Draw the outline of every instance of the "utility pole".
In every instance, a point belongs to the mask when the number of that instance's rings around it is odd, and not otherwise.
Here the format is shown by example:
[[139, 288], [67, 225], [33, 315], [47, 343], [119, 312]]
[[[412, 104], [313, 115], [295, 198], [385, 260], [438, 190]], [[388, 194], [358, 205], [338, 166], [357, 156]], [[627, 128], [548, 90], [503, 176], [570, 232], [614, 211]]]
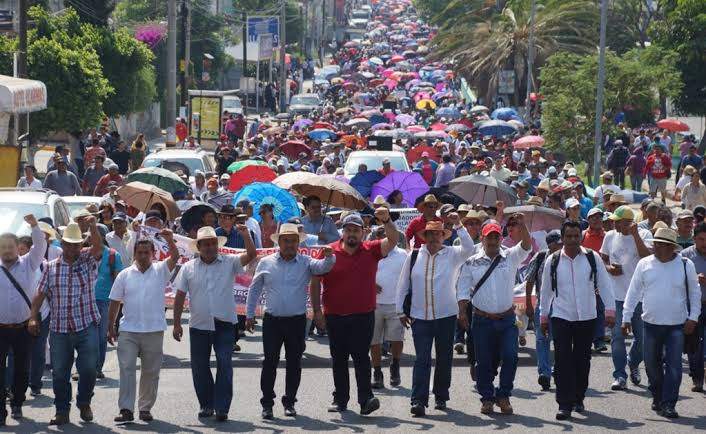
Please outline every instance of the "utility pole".
[[167, 128], [166, 146], [173, 147], [176, 143], [176, 134], [175, 130], [176, 118], [176, 75], [177, 71], [176, 60], [176, 16], [177, 0], [167, 0], [168, 13], [167, 58], [167, 77], [166, 114], [167, 120], [166, 124]]
[[536, 16], [536, 0], [532, 0], [531, 6], [530, 27], [529, 32], [528, 47], [527, 70], [526, 74], [527, 78], [526, 95], [526, 113], [525, 115], [527, 124], [531, 123], [531, 110], [530, 95], [532, 90], [533, 78], [534, 52], [535, 14]]
[[188, 97], [190, 57], [191, 29], [191, 16], [189, 4], [189, 0], [183, 0], [181, 13], [182, 37], [182, 44], [184, 68], [181, 78], [181, 105], [186, 106], [188, 102]]
[[597, 185], [600, 173], [600, 165], [601, 149], [603, 140], [601, 128], [602, 127], [603, 107], [604, 92], [605, 70], [606, 29], [607, 23], [607, 18], [608, 0], [601, 0], [601, 16], [600, 25], [599, 48], [599, 59], [596, 102], [594, 148], [593, 173], [593, 179], [594, 185]]
[[[17, 76], [21, 78], [27, 78], [27, 29], [28, 25], [27, 18], [28, 0], [19, 0], [18, 38], [19, 42], [17, 64]], [[15, 130], [17, 131], [17, 137], [29, 132], [28, 122], [29, 120], [29, 113], [21, 114], [15, 118], [16, 122]]]
[[[242, 77], [246, 77], [247, 59], [248, 28], [247, 27], [247, 13], [243, 10], [242, 15], [243, 26], [242, 29], [243, 53], [242, 70]], [[246, 83], [245, 100], [242, 106], [244, 116], [247, 112], [248, 98], [248, 87]]]
[[286, 59], [285, 60], [286, 52], [286, 7], [285, 0], [280, 0], [280, 35], [279, 39], [280, 59], [280, 113], [283, 113], [287, 111], [287, 82]]
[[325, 43], [326, 21], [326, 0], [322, 0], [322, 18], [321, 27], [320, 50], [320, 61], [323, 67], [325, 63], [324, 61], [325, 53]]

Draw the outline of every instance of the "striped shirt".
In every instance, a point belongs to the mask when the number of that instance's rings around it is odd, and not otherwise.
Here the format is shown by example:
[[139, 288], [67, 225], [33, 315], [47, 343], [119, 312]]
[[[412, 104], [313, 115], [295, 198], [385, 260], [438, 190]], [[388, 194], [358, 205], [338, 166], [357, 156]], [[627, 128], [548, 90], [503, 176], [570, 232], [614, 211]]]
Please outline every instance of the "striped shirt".
[[69, 333], [81, 331], [93, 324], [98, 324], [100, 320], [100, 315], [95, 302], [94, 289], [96, 281], [99, 261], [92, 256], [89, 249], [84, 249], [73, 264], [68, 264], [63, 260], [63, 256], [47, 263], [38, 286], [38, 290], [45, 294], [49, 301], [51, 317], [50, 324], [50, 331], [57, 333]]

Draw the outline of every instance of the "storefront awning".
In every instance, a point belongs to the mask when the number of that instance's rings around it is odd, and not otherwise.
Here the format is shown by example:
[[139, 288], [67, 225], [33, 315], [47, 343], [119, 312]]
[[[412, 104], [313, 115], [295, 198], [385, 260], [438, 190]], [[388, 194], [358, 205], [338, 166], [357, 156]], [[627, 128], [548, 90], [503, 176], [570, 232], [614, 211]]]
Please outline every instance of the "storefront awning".
[[45, 84], [41, 81], [25, 79], [2, 75], [0, 75], [0, 112], [17, 113], [24, 113], [38, 111], [47, 108], [47, 93]]

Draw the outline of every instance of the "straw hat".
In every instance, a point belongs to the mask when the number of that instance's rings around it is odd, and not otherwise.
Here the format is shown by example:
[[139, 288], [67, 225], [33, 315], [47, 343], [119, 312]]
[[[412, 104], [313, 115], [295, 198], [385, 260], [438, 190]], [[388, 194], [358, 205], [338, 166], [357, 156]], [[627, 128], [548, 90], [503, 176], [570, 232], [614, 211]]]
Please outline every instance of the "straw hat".
[[305, 235], [299, 232], [298, 226], [296, 224], [288, 223], [283, 223], [280, 227], [278, 232], [271, 235], [270, 237], [273, 242], [279, 244], [279, 237], [283, 235], [296, 235], [298, 238], [300, 243], [305, 239]]
[[438, 207], [439, 203], [439, 202], [437, 198], [432, 194], [427, 194], [424, 198], [424, 200], [417, 205], [417, 209], [421, 212], [422, 212], [422, 208], [427, 204], [429, 203], [433, 203], [437, 205]]
[[628, 203], [624, 196], [621, 194], [613, 194], [607, 202], [605, 202], [606, 205], [613, 204], [620, 204], [624, 205]]
[[217, 239], [219, 248], [224, 246], [227, 242], [227, 238], [222, 236], [217, 236], [215, 230], [210, 226], [204, 226], [199, 229], [197, 233], [197, 237], [195, 240], [191, 240], [190, 246], [193, 251], [196, 252], [198, 251], [198, 242], [202, 240], [211, 239]]
[[544, 206], [544, 204], [541, 198], [537, 196], [531, 196], [525, 203], [525, 205], [529, 205], [540, 206], [540, 207]]
[[388, 203], [382, 195], [377, 195], [374, 200], [373, 202], [373, 206], [375, 207], [379, 207], [380, 206], [389, 209], [391, 208], [390, 204]]
[[427, 231], [439, 231], [443, 232], [443, 240], [448, 239], [453, 233], [449, 230], [444, 228], [443, 222], [439, 221], [430, 221], [426, 223], [425, 229], [417, 234], [422, 240], [426, 241], [425, 236]]
[[674, 230], [667, 228], [659, 228], [655, 233], [653, 237], [650, 241], [654, 243], [659, 243], [670, 244], [674, 246], [677, 250], [681, 250], [681, 246], [677, 242], [677, 234]]
[[56, 240], [57, 238], [57, 234], [55, 230], [47, 223], [40, 221], [39, 223], [38, 221], [38, 226], [41, 231], [49, 236], [49, 240]]
[[65, 228], [62, 235], [61, 240], [64, 242], [72, 244], [82, 244], [85, 240], [85, 239], [77, 222], [70, 222]]

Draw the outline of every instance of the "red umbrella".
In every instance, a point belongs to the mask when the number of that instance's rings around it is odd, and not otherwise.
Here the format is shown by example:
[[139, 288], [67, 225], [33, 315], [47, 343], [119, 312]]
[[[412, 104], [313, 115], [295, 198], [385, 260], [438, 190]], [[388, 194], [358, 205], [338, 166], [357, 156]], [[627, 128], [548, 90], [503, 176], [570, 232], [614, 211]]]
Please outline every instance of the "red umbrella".
[[422, 153], [426, 152], [429, 154], [429, 158], [435, 161], [440, 161], [440, 157], [439, 152], [436, 148], [429, 146], [424, 145], [420, 145], [413, 148], [407, 151], [406, 157], [409, 164], [413, 164], [417, 161], [422, 158]]
[[400, 62], [404, 60], [404, 57], [400, 55], [394, 55], [390, 58], [390, 62], [392, 63], [396, 63]]
[[230, 175], [231, 177], [229, 186], [229, 190], [234, 192], [239, 190], [246, 185], [255, 182], [272, 182], [277, 176], [275, 172], [267, 166], [260, 166], [252, 165], [250, 166], [246, 166]]
[[298, 159], [301, 152], [305, 152], [309, 156], [311, 156], [311, 148], [301, 141], [294, 140], [290, 140], [279, 146], [279, 148], [289, 159], [294, 160]]
[[447, 125], [440, 122], [438, 122], [431, 125], [430, 128], [433, 131], [444, 131], [447, 127]]
[[411, 125], [406, 128], [406, 130], [409, 132], [413, 133], [417, 133], [426, 131], [427, 130], [423, 127], [419, 125]]
[[473, 123], [471, 119], [465, 118], [463, 118], [459, 120], [458, 123], [461, 124], [468, 126], [469, 128], [473, 128]]
[[311, 129], [325, 129], [334, 130], [335, 132], [336, 129], [331, 123], [327, 122], [319, 121], [320, 122], [316, 122], [312, 125]]
[[657, 125], [659, 128], [666, 129], [672, 132], [684, 132], [690, 130], [689, 126], [680, 120], [671, 118], [666, 118], [668, 119], [663, 119], [657, 122]]
[[545, 141], [543, 137], [535, 135], [528, 135], [520, 138], [513, 143], [513, 144], [516, 149], [524, 149], [541, 147], [544, 145]]

